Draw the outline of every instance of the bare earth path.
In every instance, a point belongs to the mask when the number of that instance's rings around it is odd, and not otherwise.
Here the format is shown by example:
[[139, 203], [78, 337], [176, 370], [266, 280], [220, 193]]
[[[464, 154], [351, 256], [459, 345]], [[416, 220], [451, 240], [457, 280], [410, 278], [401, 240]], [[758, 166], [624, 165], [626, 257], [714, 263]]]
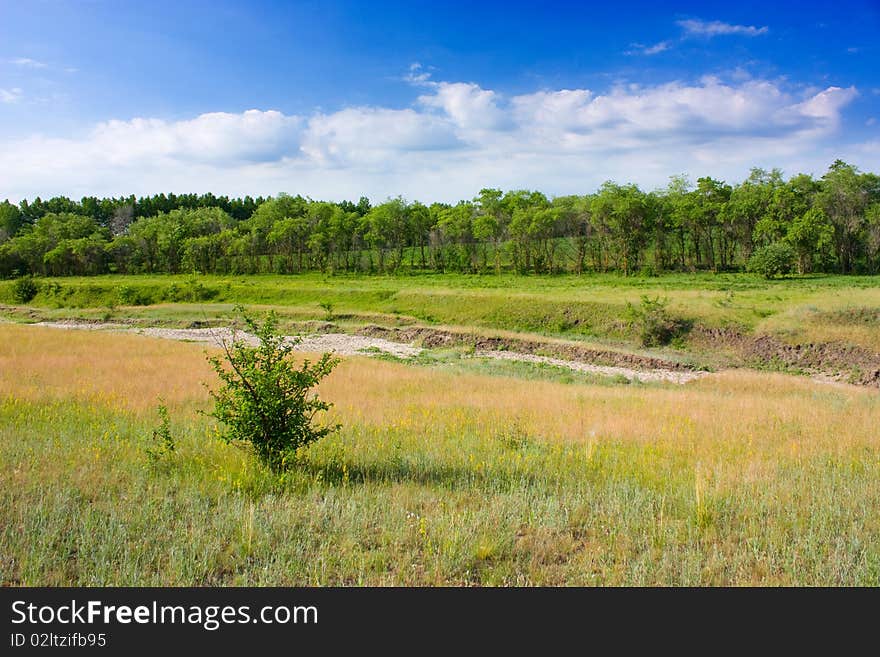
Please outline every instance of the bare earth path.
[[[706, 376], [708, 372], [666, 370], [662, 369], [639, 369], [616, 366], [607, 366], [513, 351], [487, 350], [475, 350], [474, 357], [548, 364], [582, 372], [608, 376], [622, 376], [628, 379], [646, 382], [667, 382], [681, 384]], [[332, 351], [341, 356], [368, 355], [372, 350], [403, 358], [414, 357], [424, 350], [420, 347], [393, 341], [378, 337], [340, 333], [323, 333], [299, 336], [300, 340], [294, 347], [295, 351], [312, 352]], [[39, 322], [32, 325], [61, 329], [106, 330], [133, 333], [158, 338], [207, 343], [217, 345], [234, 340], [243, 340], [253, 344], [257, 339], [251, 334], [226, 328], [197, 328], [183, 329], [152, 327], [146, 328], [135, 328], [122, 324], [66, 321], [62, 322]]]

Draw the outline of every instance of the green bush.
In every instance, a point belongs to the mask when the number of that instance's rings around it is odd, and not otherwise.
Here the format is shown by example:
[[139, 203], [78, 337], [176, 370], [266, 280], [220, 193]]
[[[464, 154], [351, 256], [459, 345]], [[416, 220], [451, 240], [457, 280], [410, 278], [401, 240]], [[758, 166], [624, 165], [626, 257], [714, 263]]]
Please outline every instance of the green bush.
[[176, 451], [176, 443], [170, 429], [170, 421], [167, 406], [161, 401], [157, 408], [157, 411], [160, 419], [160, 423], [152, 432], [152, 445], [146, 448], [145, 451], [151, 461], [155, 463], [167, 458]]
[[119, 288], [118, 293], [119, 303], [123, 305], [132, 306], [142, 306], [151, 305], [154, 301], [149, 292], [127, 285], [125, 285]]
[[15, 280], [12, 286], [12, 297], [16, 303], [26, 304], [33, 300], [39, 291], [39, 287], [36, 281], [30, 276], [25, 276]]
[[767, 279], [788, 274], [793, 270], [796, 261], [797, 255], [791, 246], [783, 242], [776, 242], [756, 249], [748, 262], [748, 271], [762, 275]]
[[177, 302], [192, 302], [207, 301], [217, 296], [219, 292], [217, 289], [208, 287], [203, 284], [196, 278], [189, 278], [182, 287], [176, 283], [169, 285], [164, 292], [164, 298], [170, 301]]
[[646, 347], [667, 345], [675, 339], [681, 336], [689, 330], [691, 324], [685, 320], [673, 317], [667, 310], [668, 300], [657, 297], [653, 299], [643, 294], [640, 306], [634, 306], [628, 303], [628, 312], [631, 325], [638, 331], [642, 345]]
[[321, 308], [325, 311], [326, 315], [325, 316], [326, 321], [333, 321], [334, 317], [334, 304], [328, 301], [324, 301], [319, 304]]
[[278, 316], [271, 311], [262, 325], [242, 311], [243, 318], [248, 328], [260, 341], [256, 348], [238, 340], [224, 346], [225, 358], [210, 357], [209, 361], [222, 382], [220, 390], [209, 390], [216, 405], [210, 415], [226, 426], [221, 436], [227, 443], [248, 444], [263, 462], [275, 471], [285, 470], [295, 462], [297, 450], [337, 430], [340, 426], [315, 426], [316, 414], [330, 409], [331, 405], [310, 392], [340, 361], [327, 352], [314, 364], [306, 359], [297, 370], [289, 358], [295, 342], [277, 332]]

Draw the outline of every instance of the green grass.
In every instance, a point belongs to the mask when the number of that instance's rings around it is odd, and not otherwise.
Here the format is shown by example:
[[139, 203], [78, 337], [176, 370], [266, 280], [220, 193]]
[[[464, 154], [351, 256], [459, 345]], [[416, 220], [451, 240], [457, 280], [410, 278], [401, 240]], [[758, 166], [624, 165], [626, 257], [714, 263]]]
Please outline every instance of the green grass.
[[144, 451], [150, 441], [150, 421], [79, 403], [34, 404], [8, 400], [0, 405], [0, 507], [6, 520], [0, 530], [0, 581], [6, 584], [97, 585], [580, 584], [743, 584], [880, 585], [880, 545], [875, 510], [880, 502], [880, 464], [875, 453], [857, 452], [780, 461], [768, 480], [722, 487], [720, 466], [699, 468], [673, 452], [611, 442], [595, 445], [549, 444], [514, 427], [488, 435], [462, 431], [415, 435], [410, 431], [351, 427], [309, 450], [299, 470], [282, 477], [270, 474], [241, 452], [211, 439], [211, 427], [200, 420], [172, 425], [180, 448], [169, 459], [153, 464]]
[[[769, 281], [747, 274], [692, 274], [644, 278], [613, 275], [561, 276], [457, 275], [369, 276], [308, 274], [292, 276], [109, 276], [46, 280], [31, 306], [54, 316], [123, 317], [172, 320], [224, 317], [235, 304], [280, 306], [289, 320], [326, 319], [321, 303], [332, 303], [334, 316], [339, 323], [412, 322], [531, 332], [578, 339], [588, 338], [631, 343], [636, 337], [625, 321], [627, 304], [639, 304], [642, 295], [668, 297], [670, 313], [706, 326], [732, 326], [745, 331], [768, 331], [810, 341], [815, 326], [817, 337], [846, 310], [870, 313], [880, 308], [880, 288], [875, 277], [808, 276]], [[0, 303], [12, 304], [11, 281], [0, 282]]]

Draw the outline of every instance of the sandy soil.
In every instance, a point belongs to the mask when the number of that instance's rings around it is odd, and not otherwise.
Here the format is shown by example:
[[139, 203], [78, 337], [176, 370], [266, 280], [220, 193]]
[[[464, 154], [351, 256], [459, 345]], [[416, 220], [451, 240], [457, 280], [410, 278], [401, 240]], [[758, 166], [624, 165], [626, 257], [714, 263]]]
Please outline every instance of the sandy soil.
[[[134, 333], [151, 337], [213, 344], [218, 346], [235, 340], [254, 345], [259, 343], [253, 334], [224, 327], [216, 328], [177, 329], [153, 327], [147, 328], [134, 328], [121, 324], [99, 323], [68, 322], [40, 322], [33, 325], [55, 328], [89, 330], [112, 330], [121, 332]], [[342, 356], [361, 355], [365, 352], [376, 350], [404, 358], [416, 355], [423, 349], [383, 339], [337, 333], [328, 333], [303, 336], [289, 336], [293, 339], [298, 338], [293, 350], [307, 352], [317, 352], [332, 351]]]
[[531, 354], [520, 353], [507, 351], [478, 351], [474, 354], [479, 357], [525, 362], [544, 363], [569, 368], [575, 371], [611, 376], [622, 376], [628, 379], [646, 382], [669, 382], [681, 384], [700, 378], [709, 373], [700, 371], [640, 370], [621, 367], [596, 365]]

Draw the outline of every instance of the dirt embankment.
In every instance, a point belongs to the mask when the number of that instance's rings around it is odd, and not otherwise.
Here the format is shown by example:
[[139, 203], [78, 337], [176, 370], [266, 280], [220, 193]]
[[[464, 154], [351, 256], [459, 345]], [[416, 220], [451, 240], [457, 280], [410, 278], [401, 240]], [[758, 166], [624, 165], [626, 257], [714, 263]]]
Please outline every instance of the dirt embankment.
[[624, 367], [651, 370], [663, 370], [679, 372], [695, 370], [692, 366], [674, 361], [653, 357], [610, 350], [597, 349], [573, 343], [544, 341], [507, 337], [482, 336], [477, 334], [421, 327], [390, 328], [373, 325], [368, 325], [360, 330], [359, 334], [371, 337], [379, 337], [396, 342], [416, 343], [428, 348], [452, 346], [467, 346], [483, 352], [511, 352], [552, 357], [572, 361], [618, 367]]
[[784, 369], [794, 369], [817, 375], [846, 381], [854, 384], [880, 387], [880, 354], [858, 346], [836, 342], [793, 344], [787, 343], [771, 335], [751, 335], [729, 328], [694, 327], [690, 335], [691, 342], [700, 348], [715, 349], [724, 349], [732, 352], [747, 366], [765, 367], [769, 364], [775, 364]]
[[[822, 343], [790, 344], [770, 335], [753, 335], [729, 328], [714, 328], [695, 326], [690, 333], [691, 344], [702, 350], [723, 350], [731, 354], [731, 366], [764, 368], [771, 366], [790, 371], [794, 370], [828, 381], [838, 381], [880, 388], [880, 355], [858, 346], [841, 343]], [[428, 348], [450, 346], [469, 346], [482, 353], [511, 353], [562, 359], [577, 363], [644, 370], [688, 373], [695, 371], [695, 367], [685, 363], [644, 355], [593, 348], [573, 343], [547, 341], [510, 337], [493, 337], [426, 327], [393, 328], [370, 325], [358, 331], [362, 335], [382, 338], [395, 342], [416, 343]]]

